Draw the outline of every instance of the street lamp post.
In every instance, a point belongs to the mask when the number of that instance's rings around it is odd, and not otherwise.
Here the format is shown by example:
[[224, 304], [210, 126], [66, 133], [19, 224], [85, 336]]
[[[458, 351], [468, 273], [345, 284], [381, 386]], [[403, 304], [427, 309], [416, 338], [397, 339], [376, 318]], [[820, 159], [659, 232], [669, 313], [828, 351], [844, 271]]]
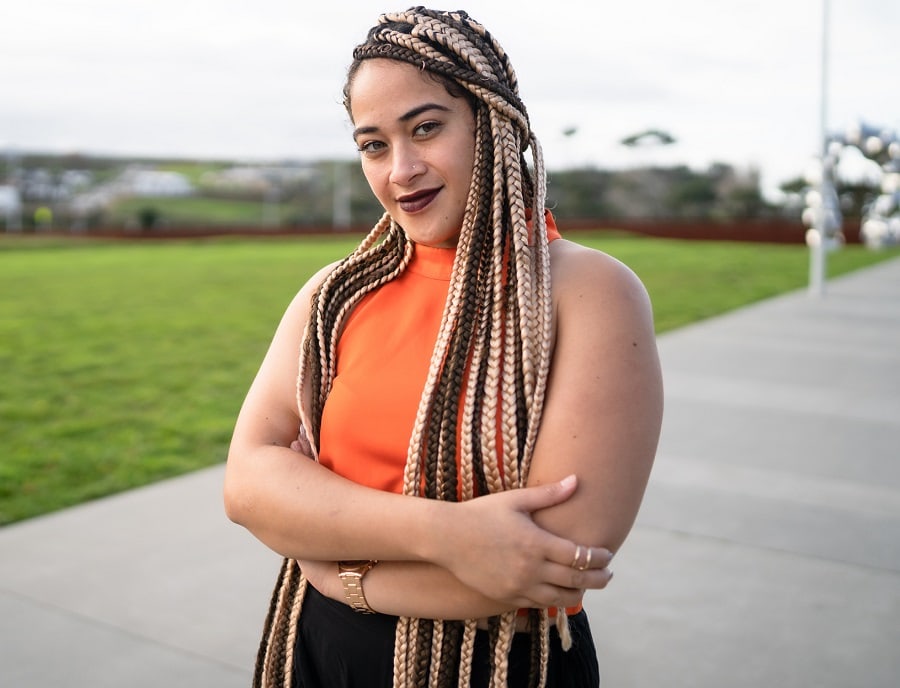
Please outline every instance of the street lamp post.
[[[819, 183], [820, 187], [820, 197], [823, 202], [833, 193], [832, 167], [829, 163], [829, 144], [827, 130], [827, 110], [829, 20], [830, 0], [823, 0], [822, 14], [820, 121], [821, 166]], [[816, 215], [815, 230], [816, 234], [809, 243], [810, 253], [809, 293], [814, 296], [822, 296], [825, 292], [827, 242], [829, 217], [823, 206]]]

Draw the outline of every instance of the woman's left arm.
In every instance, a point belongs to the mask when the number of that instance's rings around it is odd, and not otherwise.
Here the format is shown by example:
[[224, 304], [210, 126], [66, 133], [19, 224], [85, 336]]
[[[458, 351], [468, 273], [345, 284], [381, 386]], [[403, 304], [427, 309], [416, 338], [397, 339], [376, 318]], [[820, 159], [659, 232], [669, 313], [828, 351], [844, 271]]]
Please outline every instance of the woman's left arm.
[[663, 388], [650, 301], [642, 283], [630, 269], [609, 255], [561, 239], [550, 244], [556, 326], [555, 345], [544, 409], [527, 484], [545, 484], [575, 473], [578, 477], [578, 490], [569, 500], [534, 514], [537, 523], [551, 532], [575, 541], [617, 551], [632, 528], [648, 481], [659, 438], [663, 408]]

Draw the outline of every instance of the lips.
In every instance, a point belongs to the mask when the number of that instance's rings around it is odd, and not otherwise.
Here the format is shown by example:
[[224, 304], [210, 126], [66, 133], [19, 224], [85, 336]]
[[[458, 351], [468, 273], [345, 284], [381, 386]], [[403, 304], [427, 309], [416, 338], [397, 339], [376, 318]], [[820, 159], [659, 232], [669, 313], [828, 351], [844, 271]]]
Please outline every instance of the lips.
[[420, 191], [402, 196], [397, 199], [400, 209], [407, 213], [413, 213], [421, 210], [428, 206], [440, 192], [441, 188], [434, 188]]

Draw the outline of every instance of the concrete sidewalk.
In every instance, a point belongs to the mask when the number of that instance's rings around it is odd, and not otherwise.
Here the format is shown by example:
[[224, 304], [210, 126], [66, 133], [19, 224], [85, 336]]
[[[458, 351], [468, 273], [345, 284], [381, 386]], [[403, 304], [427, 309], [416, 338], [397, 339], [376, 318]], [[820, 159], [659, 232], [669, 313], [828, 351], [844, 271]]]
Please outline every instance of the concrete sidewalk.
[[[900, 679], [900, 259], [829, 282], [824, 299], [796, 292], [660, 337], [667, 405], [659, 454], [639, 521], [615, 564], [616, 579], [607, 591], [589, 594], [588, 602], [606, 688], [740, 688], [744, 686], [894, 688]], [[257, 640], [280, 559], [222, 515], [221, 466], [0, 529], [0, 687], [249, 687]]]
[[665, 335], [660, 341], [667, 404], [660, 450], [638, 524], [617, 563], [615, 584], [595, 599], [591, 609], [608, 687], [707, 687], [886, 688], [900, 685], [900, 263], [897, 259], [829, 283], [826, 298], [812, 298], [803, 290]]

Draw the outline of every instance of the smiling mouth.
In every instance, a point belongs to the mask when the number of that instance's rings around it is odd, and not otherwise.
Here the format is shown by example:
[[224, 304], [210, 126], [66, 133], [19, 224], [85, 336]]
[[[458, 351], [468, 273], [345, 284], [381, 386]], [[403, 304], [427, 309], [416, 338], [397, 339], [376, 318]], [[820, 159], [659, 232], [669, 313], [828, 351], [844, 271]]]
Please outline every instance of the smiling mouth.
[[402, 196], [397, 199], [399, 207], [406, 213], [413, 213], [421, 210], [428, 206], [440, 192], [441, 188], [429, 189]]

